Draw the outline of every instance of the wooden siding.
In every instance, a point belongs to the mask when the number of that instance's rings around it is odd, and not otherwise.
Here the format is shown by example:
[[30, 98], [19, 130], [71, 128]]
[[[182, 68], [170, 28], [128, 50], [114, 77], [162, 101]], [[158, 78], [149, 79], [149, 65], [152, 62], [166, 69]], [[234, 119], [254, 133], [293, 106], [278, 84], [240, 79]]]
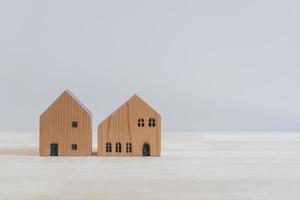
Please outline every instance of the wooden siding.
[[[86, 110], [76, 98], [68, 91], [64, 91], [62, 95], [40, 116], [40, 155], [45, 156], [50, 156], [50, 143], [58, 143], [58, 156], [76, 156], [83, 155], [87, 156], [91, 155], [92, 151], [92, 117], [90, 112]], [[75, 128], [72, 128], [72, 121], [77, 121], [79, 127]], [[77, 144], [77, 150], [72, 150], [72, 144]]]
[[[160, 115], [139, 97], [135, 95], [131, 98], [116, 111], [103, 121], [98, 127], [98, 155], [107, 156], [143, 156], [143, 145], [146, 143], [150, 145], [150, 156], [160, 156], [161, 150], [161, 119]], [[156, 123], [156, 127], [149, 127], [148, 122], [150, 118], [154, 118]], [[127, 154], [126, 149], [126, 144], [131, 142], [132, 148], [132, 152]], [[112, 152], [106, 152], [106, 143], [112, 143]], [[144, 127], [138, 127], [138, 119], [143, 117], [144, 121]], [[116, 152], [116, 143], [121, 143], [122, 153]]]

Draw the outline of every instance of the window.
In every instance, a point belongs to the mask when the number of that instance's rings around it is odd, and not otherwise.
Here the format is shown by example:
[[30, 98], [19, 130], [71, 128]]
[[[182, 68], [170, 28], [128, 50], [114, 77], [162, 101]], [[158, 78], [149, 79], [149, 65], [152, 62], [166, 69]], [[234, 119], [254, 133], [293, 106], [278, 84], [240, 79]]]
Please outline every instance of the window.
[[72, 128], [77, 128], [78, 126], [78, 122], [76, 121], [72, 121]]
[[154, 118], [150, 118], [149, 121], [149, 125], [148, 123], [149, 127], [155, 127], [155, 119]]
[[144, 127], [144, 119], [143, 118], [139, 118], [138, 121], [138, 127]]
[[131, 143], [126, 143], [126, 153], [131, 153], [132, 151], [132, 147]]
[[111, 143], [106, 143], [106, 152], [112, 152], [112, 147]]
[[120, 153], [122, 151], [121, 144], [122, 143], [116, 143], [116, 152]]
[[71, 148], [72, 148], [73, 151], [76, 151], [77, 149], [77, 144], [72, 144]]

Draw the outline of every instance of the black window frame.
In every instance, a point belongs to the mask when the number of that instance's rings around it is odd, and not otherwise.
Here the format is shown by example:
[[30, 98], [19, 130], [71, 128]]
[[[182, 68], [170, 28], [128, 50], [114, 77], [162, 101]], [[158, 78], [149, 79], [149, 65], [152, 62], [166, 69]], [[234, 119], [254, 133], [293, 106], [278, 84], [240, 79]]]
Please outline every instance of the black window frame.
[[155, 118], [149, 118], [148, 125], [150, 127], [155, 127], [156, 125]]
[[132, 153], [132, 144], [130, 143], [126, 143], [126, 153]]
[[72, 124], [72, 128], [78, 128], [78, 121], [72, 121], [71, 126]]
[[106, 145], [106, 152], [108, 153], [112, 152], [112, 146], [110, 142], [107, 142]]
[[138, 127], [144, 127], [145, 125], [145, 123], [144, 118], [139, 118], [138, 121]]
[[78, 147], [78, 145], [76, 144], [72, 144], [71, 147], [72, 151], [77, 151]]
[[117, 153], [121, 153], [122, 151], [122, 146], [120, 142], [117, 142], [116, 144], [116, 148], [115, 149]]

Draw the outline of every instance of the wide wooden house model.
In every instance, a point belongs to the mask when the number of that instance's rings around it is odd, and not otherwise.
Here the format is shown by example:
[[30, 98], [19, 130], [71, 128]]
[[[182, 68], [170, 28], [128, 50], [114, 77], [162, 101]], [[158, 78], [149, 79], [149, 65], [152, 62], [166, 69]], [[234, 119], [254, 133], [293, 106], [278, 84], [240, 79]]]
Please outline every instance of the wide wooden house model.
[[40, 116], [40, 133], [39, 148], [40, 155], [45, 156], [90, 156], [92, 153], [92, 113], [69, 91], [67, 90], [62, 93], [52, 105]]
[[161, 118], [159, 113], [157, 112], [138, 96], [134, 95], [125, 103], [108, 117], [98, 126], [98, 155], [103, 156], [160, 156], [161, 150]]

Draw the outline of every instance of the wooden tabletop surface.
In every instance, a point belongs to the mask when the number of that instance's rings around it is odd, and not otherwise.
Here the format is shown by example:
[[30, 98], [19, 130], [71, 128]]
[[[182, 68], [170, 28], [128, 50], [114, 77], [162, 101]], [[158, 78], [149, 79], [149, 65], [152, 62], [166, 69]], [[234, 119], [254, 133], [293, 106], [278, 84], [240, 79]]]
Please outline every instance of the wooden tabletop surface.
[[[263, 200], [267, 199], [274, 200], [300, 200], [300, 133], [227, 133], [223, 132], [213, 133], [180, 132], [168, 133], [162, 133], [162, 157], [100, 157], [96, 156], [86, 157], [38, 157], [38, 133], [12, 133], [0, 132], [0, 199], [7, 200], [14, 199], [86, 199], [90, 200], [97, 199], [166, 199], [245, 200], [256, 199]], [[94, 143], [94, 150], [96, 153], [96, 147]]]

